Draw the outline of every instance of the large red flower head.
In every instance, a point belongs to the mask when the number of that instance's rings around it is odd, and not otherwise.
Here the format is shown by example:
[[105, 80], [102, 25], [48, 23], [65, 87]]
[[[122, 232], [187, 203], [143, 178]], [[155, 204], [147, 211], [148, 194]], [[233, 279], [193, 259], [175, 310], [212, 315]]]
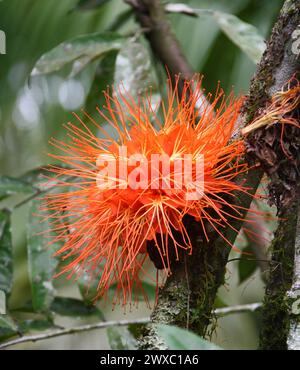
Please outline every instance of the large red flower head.
[[[184, 216], [191, 215], [202, 225], [203, 233], [206, 237], [205, 225], [209, 224], [215, 229], [230, 222], [230, 216], [239, 216], [239, 210], [224, 199], [239, 190], [244, 191], [243, 187], [232, 182], [233, 178], [246, 169], [239, 161], [244, 152], [242, 141], [230, 141], [243, 99], [225, 98], [222, 91], [218, 91], [210, 105], [201, 102], [201, 80], [197, 77], [195, 81], [186, 82], [179, 97], [178, 82], [173, 90], [169, 83], [167, 101], [162, 103], [160, 109], [153, 109], [150, 95], [136, 102], [130, 95], [119, 92], [112, 97], [106, 94], [106, 105], [103, 110], [97, 109], [99, 114], [117, 133], [119, 139], [115, 140], [108, 136], [102, 126], [86, 113], [83, 119], [74, 114], [79, 124], [67, 123], [71, 143], [51, 139], [52, 144], [60, 149], [65, 154], [52, 156], [68, 165], [63, 167], [51, 166], [51, 171], [57, 174], [56, 191], [46, 197], [47, 207], [51, 213], [57, 240], [63, 241], [64, 245], [57, 253], [69, 262], [60, 273], [69, 273], [70, 277], [87, 271], [98, 280], [98, 296], [104, 295], [113, 283], [117, 286], [116, 301], [124, 304], [133, 299], [131, 294], [141, 287], [141, 281], [144, 271], [144, 263], [148, 258], [146, 245], [148, 241], [155, 245], [166, 273], [170, 273], [170, 244], [173, 248], [172, 254], [178, 257], [180, 249], [192, 254], [192, 244], [183, 222]], [[92, 131], [91, 126], [96, 126], [101, 137], [96, 136]], [[174, 236], [180, 232], [180, 241]]]

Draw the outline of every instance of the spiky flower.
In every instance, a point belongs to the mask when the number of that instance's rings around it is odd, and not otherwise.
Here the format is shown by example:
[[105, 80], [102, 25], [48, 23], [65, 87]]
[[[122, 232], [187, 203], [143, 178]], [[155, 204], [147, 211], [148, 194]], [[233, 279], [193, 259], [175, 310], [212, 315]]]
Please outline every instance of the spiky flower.
[[[238, 191], [247, 191], [232, 181], [239, 173], [247, 170], [246, 166], [239, 163], [244, 151], [243, 142], [238, 140], [230, 142], [243, 99], [234, 99], [232, 95], [226, 99], [220, 88], [209, 106], [201, 102], [201, 79], [196, 77], [195, 81], [186, 82], [179, 97], [178, 79], [174, 89], [168, 84], [167, 101], [161, 103], [160, 109], [153, 109], [150, 95], [139, 99], [138, 103], [128, 94], [120, 91], [112, 97], [106, 92], [106, 105], [103, 110], [97, 109], [99, 115], [118, 133], [117, 141], [108, 136], [102, 125], [98, 123], [88, 113], [83, 112], [84, 119], [74, 113], [78, 126], [69, 122], [66, 126], [70, 140], [69, 144], [52, 138], [51, 143], [62, 151], [63, 155], [50, 155], [68, 167], [51, 166], [51, 171], [56, 174], [55, 192], [46, 197], [47, 207], [50, 211], [56, 236], [55, 241], [62, 241], [64, 245], [56, 254], [68, 261], [60, 273], [67, 273], [70, 278], [87, 271], [93, 279], [98, 279], [98, 297], [104, 295], [114, 283], [116, 290], [115, 301], [123, 304], [134, 299], [132, 293], [141, 288], [141, 281], [145, 274], [144, 263], [149, 259], [146, 246], [148, 241], [152, 241], [158, 250], [166, 274], [171, 273], [169, 256], [171, 243], [174, 255], [178, 257], [180, 249], [191, 255], [193, 247], [183, 221], [185, 215], [193, 216], [202, 226], [203, 234], [207, 239], [206, 224], [216, 230], [230, 223], [231, 217], [240, 217], [240, 209], [228, 200]], [[92, 125], [101, 135], [96, 136], [92, 131]], [[176, 240], [175, 233], [181, 233], [180, 241]]]

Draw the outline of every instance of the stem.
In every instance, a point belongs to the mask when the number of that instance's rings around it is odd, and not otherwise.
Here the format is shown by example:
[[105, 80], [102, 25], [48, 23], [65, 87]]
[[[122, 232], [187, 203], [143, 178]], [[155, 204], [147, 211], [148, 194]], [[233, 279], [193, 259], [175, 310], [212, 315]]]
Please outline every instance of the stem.
[[34, 199], [38, 196], [46, 192], [46, 191], [37, 190], [36, 192], [35, 192], [31, 195], [15, 205], [14, 207], [13, 205], [13, 210], [17, 209], [21, 207], [27, 203]]
[[[137, 20], [145, 31], [145, 35], [148, 40], [154, 54], [161, 63], [164, 69], [166, 67], [174, 86], [176, 79], [176, 75], [180, 75], [180, 81], [178, 87], [180, 93], [185, 80], [190, 80], [194, 77], [195, 72], [184, 55], [177, 39], [172, 30], [169, 22], [166, 16], [164, 7], [162, 5], [160, 0], [123, 0], [134, 8]], [[203, 107], [207, 107], [211, 104], [205, 97], [204, 93], [201, 93], [201, 104]]]
[[184, 79], [191, 79], [195, 73], [194, 71], [183, 54], [176, 38], [172, 31], [169, 23], [166, 17], [164, 8], [159, 0], [124, 0], [134, 8], [137, 19], [142, 27], [147, 30], [146, 34], [153, 52], [157, 57], [163, 66], [167, 66], [172, 79], [177, 74], [182, 74]]
[[29, 342], [34, 342], [48, 339], [60, 336], [68, 335], [78, 333], [111, 327], [122, 326], [127, 326], [133, 324], [145, 324], [149, 322], [149, 318], [140, 318], [142, 319], [130, 320], [110, 321], [93, 324], [82, 325], [76, 327], [63, 329], [55, 330], [49, 332], [28, 336], [21, 337], [7, 342], [0, 345], [0, 350], [10, 346], [15, 345], [22, 343]]
[[[8, 341], [0, 345], [0, 349], [26, 342], [34, 342], [49, 339], [55, 337], [67, 335], [100, 329], [119, 326], [125, 326], [139, 324], [147, 324], [151, 322], [150, 317], [140, 318], [142, 319], [130, 320], [110, 321], [93, 324], [79, 326], [71, 328], [52, 331], [46, 333], [26, 336]], [[250, 304], [240, 305], [234, 306], [215, 309], [214, 314], [222, 316], [238, 313], [253, 312], [260, 308], [262, 304], [260, 303], [254, 303]]]
[[262, 303], [253, 303], [249, 304], [237, 305], [233, 306], [216, 309], [214, 310], [214, 314], [218, 316], [223, 316], [236, 313], [254, 312], [256, 311], [262, 307]]

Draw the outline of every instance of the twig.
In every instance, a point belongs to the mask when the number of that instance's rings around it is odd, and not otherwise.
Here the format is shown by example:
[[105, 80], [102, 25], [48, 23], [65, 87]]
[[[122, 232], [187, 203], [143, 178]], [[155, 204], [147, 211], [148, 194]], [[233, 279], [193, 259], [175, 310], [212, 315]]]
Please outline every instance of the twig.
[[[11, 340], [4, 343], [0, 344], [0, 349], [2, 349], [15, 345], [28, 342], [35, 342], [44, 340], [60, 336], [81, 333], [86, 331], [90, 331], [99, 329], [103, 329], [111, 327], [121, 326], [125, 326], [137, 324], [147, 324], [151, 322], [150, 317], [147, 317], [139, 319], [131, 320], [109, 321], [92, 324], [83, 325], [75, 327], [69, 328], [50, 331], [45, 333], [26, 336]], [[221, 316], [238, 313], [249, 312], [253, 312], [260, 308], [262, 304], [260, 303], [253, 303], [251, 304], [239, 305], [215, 309], [214, 312], [216, 316]]]
[[231, 314], [235, 313], [254, 312], [261, 307], [262, 307], [262, 303], [252, 303], [250, 304], [238, 305], [215, 309], [214, 312], [214, 314], [218, 316], [222, 316]]
[[31, 195], [20, 202], [13, 206], [13, 210], [17, 209], [21, 207], [35, 198], [45, 192], [46, 191], [42, 191], [38, 189], [37, 191], [36, 191]]
[[3, 349], [9, 346], [15, 345], [27, 342], [34, 342], [56, 337], [60, 336], [67, 335], [100, 329], [116, 326], [125, 326], [133, 324], [146, 324], [150, 322], [150, 318], [140, 318], [142, 319], [131, 320], [109, 321], [92, 324], [83, 325], [75, 327], [58, 330], [55, 330], [48, 332], [40, 334], [25, 336], [9, 341], [0, 345], [0, 349]]

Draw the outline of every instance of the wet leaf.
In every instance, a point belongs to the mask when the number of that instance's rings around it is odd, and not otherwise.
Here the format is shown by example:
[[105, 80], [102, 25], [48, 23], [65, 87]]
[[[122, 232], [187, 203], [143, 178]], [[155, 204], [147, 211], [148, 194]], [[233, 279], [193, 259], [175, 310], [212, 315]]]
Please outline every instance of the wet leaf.
[[57, 264], [57, 260], [52, 256], [55, 251], [55, 246], [47, 244], [49, 240], [50, 226], [48, 221], [41, 222], [41, 217], [36, 216], [41, 213], [40, 212], [41, 201], [35, 198], [31, 203], [29, 214], [29, 221], [27, 229], [27, 241], [28, 261], [29, 275], [31, 283], [32, 295], [32, 303], [34, 311], [45, 311], [49, 310], [52, 301], [54, 297], [54, 289], [52, 280]]
[[73, 62], [73, 70], [71, 73], [73, 76], [84, 68], [89, 63], [98, 58], [102, 57], [107, 53], [113, 50], [118, 50], [122, 47], [123, 39], [119, 34], [110, 32], [108, 33], [100, 33], [88, 34], [75, 37], [60, 44], [42, 56], [37, 62], [31, 73], [31, 77], [52, 73], [60, 70]]
[[6, 339], [10, 337], [15, 335], [18, 331], [18, 329], [16, 325], [12, 319], [9, 315], [0, 315], [0, 339], [1, 341]]
[[234, 15], [221, 12], [214, 11], [212, 14], [220, 27], [224, 33], [228, 36], [231, 41], [235, 44], [248, 55], [251, 60], [255, 63], [259, 62], [264, 51], [266, 47], [263, 37], [259, 33], [256, 27], [248, 23], [244, 22]]
[[[112, 51], [105, 56], [99, 63], [96, 69], [94, 80], [86, 100], [86, 104], [85, 108], [89, 114], [93, 115], [97, 106], [98, 106], [101, 110], [105, 102], [105, 99], [103, 93], [107, 88], [112, 86], [114, 77], [115, 65], [117, 53], [116, 51]], [[98, 113], [97, 115], [99, 121], [99, 117]]]
[[129, 39], [123, 46], [117, 56], [114, 77], [114, 84], [117, 89], [121, 89], [121, 92], [129, 92], [131, 96], [136, 97], [143, 93], [151, 87], [152, 93], [153, 109], [160, 100], [160, 95], [157, 88], [157, 80], [153, 70], [150, 56], [148, 50], [140, 43]]

